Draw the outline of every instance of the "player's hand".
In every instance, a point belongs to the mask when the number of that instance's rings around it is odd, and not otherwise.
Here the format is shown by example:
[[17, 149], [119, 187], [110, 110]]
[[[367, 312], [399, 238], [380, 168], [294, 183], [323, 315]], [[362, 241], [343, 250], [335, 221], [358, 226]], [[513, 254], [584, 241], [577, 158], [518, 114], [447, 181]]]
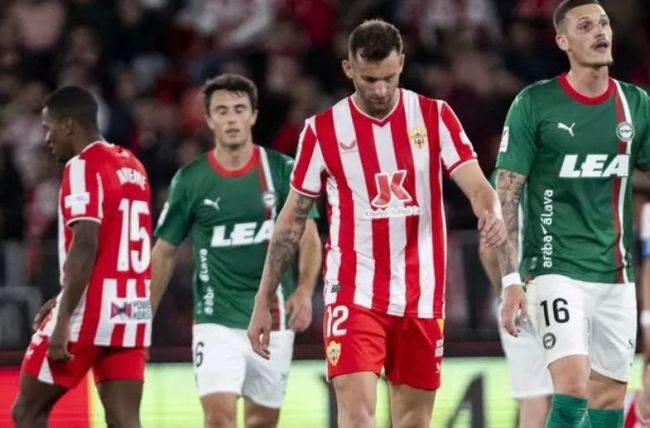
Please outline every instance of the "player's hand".
[[516, 324], [515, 320], [518, 314], [523, 322], [528, 318], [527, 301], [526, 296], [522, 286], [518, 285], [513, 285], [506, 288], [503, 292], [503, 302], [501, 308], [501, 316], [502, 324], [506, 331], [513, 336], [517, 337], [520, 329]]
[[506, 240], [506, 231], [505, 224], [501, 216], [492, 212], [486, 212], [478, 219], [478, 228], [480, 232], [480, 240], [487, 248], [496, 247], [502, 245]]
[[53, 297], [45, 302], [35, 317], [33, 321], [32, 327], [34, 331], [37, 331], [44, 319], [49, 315], [56, 304], [56, 297]]
[[69, 340], [70, 330], [69, 322], [65, 321], [57, 320], [55, 327], [49, 339], [48, 357], [54, 361], [66, 362], [72, 359], [73, 355], [69, 353], [68, 348], [67, 350]]
[[311, 293], [304, 291], [303, 287], [298, 287], [294, 293], [287, 299], [285, 306], [289, 316], [289, 328], [296, 332], [301, 332], [307, 329], [311, 323], [312, 319], [312, 298]]
[[255, 304], [247, 332], [248, 337], [254, 352], [266, 359], [270, 359], [270, 351], [269, 349], [271, 325], [272, 321], [268, 303], [265, 298], [256, 296]]

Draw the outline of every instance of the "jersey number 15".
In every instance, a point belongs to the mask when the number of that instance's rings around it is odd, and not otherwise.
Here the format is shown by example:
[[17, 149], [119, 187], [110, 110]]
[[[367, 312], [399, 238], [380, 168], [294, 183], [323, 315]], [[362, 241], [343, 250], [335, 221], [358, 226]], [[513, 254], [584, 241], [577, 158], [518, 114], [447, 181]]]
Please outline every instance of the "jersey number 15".
[[[131, 270], [137, 273], [142, 273], [147, 269], [150, 263], [151, 254], [150, 245], [150, 237], [145, 227], [141, 226], [140, 220], [142, 216], [149, 216], [150, 212], [148, 204], [144, 201], [136, 200], [122, 199], [119, 206], [122, 215], [121, 230], [117, 266], [117, 271], [124, 272]], [[141, 250], [139, 251], [130, 249], [132, 243], [141, 243]]]

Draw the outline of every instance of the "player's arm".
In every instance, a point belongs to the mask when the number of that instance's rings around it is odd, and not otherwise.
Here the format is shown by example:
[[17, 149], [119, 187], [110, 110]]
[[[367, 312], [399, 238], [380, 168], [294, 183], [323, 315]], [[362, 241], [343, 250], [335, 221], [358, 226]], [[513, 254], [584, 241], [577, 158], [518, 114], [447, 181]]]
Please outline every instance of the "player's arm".
[[501, 169], [497, 171], [497, 194], [502, 208], [503, 218], [506, 229], [506, 240], [504, 245], [497, 249], [497, 255], [503, 289], [502, 321], [506, 330], [515, 337], [518, 333], [515, 323], [515, 318], [519, 309], [524, 319], [527, 315], [527, 305], [519, 274], [518, 238], [519, 234], [519, 205], [522, 193], [527, 177], [509, 170]]
[[312, 298], [321, 266], [322, 257], [321, 253], [322, 249], [316, 223], [313, 219], [308, 219], [305, 225], [305, 229], [299, 244], [298, 255], [298, 284], [296, 289], [287, 301], [286, 306], [287, 311], [290, 315], [289, 320], [289, 327], [296, 332], [301, 332], [308, 328], [311, 323], [312, 317]]
[[498, 200], [496, 194], [479, 167], [477, 162], [467, 162], [459, 167], [452, 173], [451, 177], [463, 192], [470, 202], [474, 213], [478, 220], [478, 226], [480, 233], [482, 243], [487, 247], [495, 247], [503, 244], [505, 240], [505, 229]]
[[56, 361], [60, 360], [67, 361], [73, 357], [67, 350], [67, 345], [69, 337], [70, 319], [86, 289], [94, 267], [98, 248], [99, 223], [87, 220], [78, 220], [71, 224], [73, 236], [70, 248], [63, 268], [64, 278], [61, 300], [55, 327], [50, 338], [49, 349], [49, 357]]
[[165, 292], [169, 283], [175, 267], [177, 250], [178, 247], [168, 242], [163, 239], [159, 238], [154, 245], [152, 252], [152, 274], [150, 286], [150, 299], [153, 316], [155, 316], [163, 295]]
[[271, 317], [270, 312], [272, 299], [281, 280], [283, 274], [294, 258], [305, 230], [309, 212], [314, 204], [315, 198], [299, 193], [292, 189], [276, 221], [263, 270], [260, 286], [255, 297], [255, 305], [248, 331], [248, 336], [254, 351], [268, 360], [270, 355], [268, 347], [270, 338]]
[[496, 297], [500, 295], [500, 289], [501, 277], [496, 249], [487, 247], [480, 242], [478, 251], [479, 253], [479, 259]]

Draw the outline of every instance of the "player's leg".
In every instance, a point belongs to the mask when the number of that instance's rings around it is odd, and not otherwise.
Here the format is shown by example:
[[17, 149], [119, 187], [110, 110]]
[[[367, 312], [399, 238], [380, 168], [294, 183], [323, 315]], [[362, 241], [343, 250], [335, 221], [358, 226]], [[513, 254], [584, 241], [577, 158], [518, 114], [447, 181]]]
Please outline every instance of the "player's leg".
[[584, 283], [559, 275], [544, 275], [534, 279], [527, 287], [529, 315], [545, 350], [545, 359], [553, 381], [554, 393], [548, 418], [546, 423], [546, 427], [579, 427], [588, 426], [587, 401], [590, 369], [589, 356], [589, 320], [587, 312], [590, 306], [590, 290], [584, 290]]
[[246, 333], [243, 329], [240, 333], [241, 345], [246, 356], [246, 374], [241, 394], [245, 397], [245, 423], [247, 428], [264, 428], [277, 426], [281, 407], [284, 399], [293, 352], [293, 345], [295, 333], [291, 330], [275, 331], [271, 333], [270, 344], [271, 357], [268, 361], [256, 354], [251, 348], [247, 338]]
[[388, 322], [389, 317], [355, 305], [348, 306], [335, 304], [325, 307], [324, 327], [325, 349], [327, 360], [327, 376], [332, 382], [336, 396], [338, 416], [338, 426], [342, 428], [355, 427], [375, 427], [376, 390], [377, 380], [385, 360]]
[[544, 349], [535, 332], [532, 324], [529, 319], [525, 322], [519, 321], [520, 327], [520, 334], [516, 338], [507, 333], [501, 324], [500, 315], [500, 310], [497, 310], [497, 316], [501, 341], [508, 367], [512, 395], [518, 402], [519, 407], [518, 424], [519, 428], [540, 428], [544, 427], [550, 406], [550, 398], [553, 393], [553, 385], [544, 357]]
[[623, 410], [624, 399], [631, 366], [633, 361], [636, 344], [636, 297], [634, 284], [617, 285], [601, 284], [592, 285], [599, 294], [597, 309], [594, 313], [591, 347], [592, 373], [589, 388], [589, 410], [592, 427], [613, 427], [622, 426]]
[[550, 394], [541, 396], [522, 398], [518, 399], [519, 409], [519, 419], [518, 428], [540, 428], [544, 427], [550, 408]]
[[75, 386], [83, 379], [95, 356], [92, 347], [86, 347], [73, 343], [69, 343], [68, 350], [75, 356], [70, 362], [53, 362], [47, 356], [49, 342], [48, 337], [35, 333], [23, 359], [21, 370], [20, 388], [17, 399], [12, 408], [12, 416], [17, 427], [46, 427], [49, 414], [55, 403], [64, 395], [66, 391]]
[[55, 385], [45, 383], [40, 381], [23, 371], [20, 377], [20, 389], [16, 400], [12, 408], [12, 418], [15, 424], [19, 428], [43, 428], [47, 427], [47, 420], [52, 408], [61, 397], [67, 392], [67, 388], [63, 388]]
[[443, 319], [433, 319], [394, 318], [388, 337], [388, 346], [385, 366], [386, 376], [390, 382], [391, 412], [392, 425], [397, 428], [430, 426], [436, 390], [440, 387], [440, 376], [443, 352]]
[[238, 397], [242, 394], [242, 388], [245, 377], [245, 353], [241, 345], [241, 341], [236, 329], [232, 329], [218, 324], [205, 324], [193, 325], [193, 360], [196, 384], [204, 414], [204, 427], [209, 428], [236, 427], [236, 405]]
[[374, 372], [355, 372], [336, 376], [331, 380], [334, 387], [336, 396], [339, 428], [375, 428], [376, 391], [378, 375]]
[[105, 420], [109, 428], [136, 428], [140, 427], [139, 411], [140, 407], [146, 359], [146, 348], [117, 348], [101, 347], [100, 353], [93, 366], [93, 372], [98, 392], [105, 411]]
[[142, 394], [142, 388], [143, 382], [135, 380], [115, 380], [113, 381], [102, 381], [96, 385], [102, 403], [105, 411], [105, 420], [108, 428], [140, 428], [139, 410]]

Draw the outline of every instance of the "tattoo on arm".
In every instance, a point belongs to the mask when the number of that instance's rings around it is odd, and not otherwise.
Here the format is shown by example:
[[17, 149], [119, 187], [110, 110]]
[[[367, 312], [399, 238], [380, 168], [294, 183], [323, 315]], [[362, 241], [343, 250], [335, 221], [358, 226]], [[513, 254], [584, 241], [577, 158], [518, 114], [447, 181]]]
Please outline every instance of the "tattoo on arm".
[[519, 265], [518, 260], [519, 213], [519, 204], [523, 188], [527, 177], [507, 170], [499, 170], [497, 177], [497, 194], [502, 207], [502, 212], [507, 234], [506, 243], [496, 250], [501, 274], [503, 276], [513, 272], [518, 272]]
[[269, 292], [269, 298], [273, 295], [285, 271], [294, 259], [298, 247], [305, 228], [308, 215], [314, 203], [314, 198], [296, 193], [295, 203], [288, 215], [290, 220], [276, 225], [276, 231], [273, 235], [268, 251], [266, 265], [265, 269], [268, 269], [269, 280], [271, 285]]

